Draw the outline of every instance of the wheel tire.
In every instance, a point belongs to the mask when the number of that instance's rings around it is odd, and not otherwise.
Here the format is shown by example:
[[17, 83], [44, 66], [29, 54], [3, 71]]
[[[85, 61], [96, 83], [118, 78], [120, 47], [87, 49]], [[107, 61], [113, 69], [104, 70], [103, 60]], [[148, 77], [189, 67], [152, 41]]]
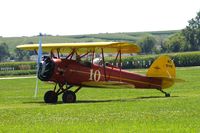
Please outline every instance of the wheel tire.
[[58, 98], [57, 94], [53, 91], [47, 91], [44, 96], [44, 99], [45, 103], [57, 103]]
[[72, 103], [76, 102], [76, 96], [74, 92], [72, 91], [65, 91], [62, 97], [63, 103]]
[[170, 95], [171, 94], [167, 93], [166, 92], [165, 97], [170, 97]]

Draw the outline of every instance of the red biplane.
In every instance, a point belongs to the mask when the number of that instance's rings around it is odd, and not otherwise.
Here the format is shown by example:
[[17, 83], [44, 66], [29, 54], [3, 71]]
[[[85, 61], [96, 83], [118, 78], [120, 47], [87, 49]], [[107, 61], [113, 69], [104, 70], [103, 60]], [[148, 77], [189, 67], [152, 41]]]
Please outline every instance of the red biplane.
[[[83, 87], [109, 87], [113, 85], [118, 86], [123, 85], [127, 85], [127, 87], [136, 88], [156, 89], [164, 93], [167, 98], [171, 95], [162, 90], [168, 88], [173, 85], [175, 81], [176, 73], [175, 66], [173, 62], [169, 57], [164, 55], [155, 60], [149, 69], [146, 75], [138, 74], [127, 71], [121, 69], [121, 55], [125, 53], [136, 53], [140, 52], [140, 48], [135, 44], [123, 42], [94, 42], [92, 43], [64, 43], [42, 44], [42, 50], [46, 52], [50, 52], [50, 56], [44, 56], [39, 66], [38, 77], [41, 81], [55, 82], [55, 87], [51, 90], [46, 92], [44, 96], [44, 101], [47, 103], [56, 103], [58, 99], [58, 95], [62, 94], [63, 103], [71, 103], [76, 102], [76, 93]], [[116, 54], [115, 62], [118, 62], [118, 66], [111, 64], [105, 62], [104, 53], [109, 53]], [[38, 44], [27, 44], [18, 46], [16, 47], [25, 50], [38, 50]], [[95, 53], [99, 53], [102, 59], [95, 59]], [[78, 86], [78, 88], [74, 91], [69, 90], [74, 86]], [[61, 56], [61, 53], [66, 54], [65, 57]]]

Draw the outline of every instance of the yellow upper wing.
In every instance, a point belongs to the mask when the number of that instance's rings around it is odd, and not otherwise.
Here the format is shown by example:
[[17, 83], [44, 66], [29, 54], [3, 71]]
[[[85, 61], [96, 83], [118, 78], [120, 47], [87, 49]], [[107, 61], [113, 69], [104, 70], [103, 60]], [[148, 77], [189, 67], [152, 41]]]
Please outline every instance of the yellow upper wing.
[[[100, 51], [102, 47], [104, 51], [104, 53], [117, 53], [120, 49], [121, 51], [121, 53], [136, 53], [140, 52], [140, 47], [135, 44], [131, 43], [123, 42], [90, 42], [88, 43], [54, 43], [42, 44], [42, 49], [43, 51], [48, 52], [58, 50], [62, 53], [69, 53], [74, 49], [79, 53], [83, 53], [90, 52], [95, 50], [95, 52]], [[16, 47], [25, 50], [38, 50], [38, 44], [25, 44], [23, 45], [19, 45]]]

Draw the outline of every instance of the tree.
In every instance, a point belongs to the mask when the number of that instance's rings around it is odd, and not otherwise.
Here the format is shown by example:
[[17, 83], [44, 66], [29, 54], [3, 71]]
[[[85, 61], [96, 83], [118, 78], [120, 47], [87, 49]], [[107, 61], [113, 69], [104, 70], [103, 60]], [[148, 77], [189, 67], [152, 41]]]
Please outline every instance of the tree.
[[15, 59], [18, 61], [29, 60], [30, 59], [29, 52], [30, 51], [27, 51], [16, 48], [15, 50], [14, 50], [16, 55]]
[[144, 37], [138, 41], [139, 46], [140, 45], [142, 52], [143, 53], [152, 53], [153, 51], [153, 49], [156, 43], [156, 39], [152, 36], [146, 36]]
[[188, 47], [187, 47], [185, 38], [181, 32], [179, 32], [175, 34], [166, 39], [164, 43], [161, 47], [163, 52], [174, 52], [187, 51], [188, 49]]
[[5, 42], [1, 44], [0, 45], [0, 61], [4, 61], [5, 59], [9, 57], [9, 55], [10, 55], [8, 46]]
[[[31, 56], [36, 54], [35, 51], [28, 51], [29, 56]], [[30, 41], [31, 42], [26, 43], [29, 44], [34, 44], [34, 43]]]
[[[14, 49], [15, 55], [15, 60], [20, 61], [26, 61], [30, 60], [30, 56], [35, 55], [35, 52], [33, 51], [27, 51], [16, 48]], [[33, 44], [33, 42], [29, 42], [26, 44]]]
[[200, 11], [198, 12], [196, 17], [191, 19], [192, 20], [188, 21], [189, 25], [187, 26], [186, 27], [186, 28], [182, 30], [183, 35], [185, 36], [186, 40], [189, 45], [188, 48], [189, 46], [189, 50], [195, 51], [196, 50], [200, 50]]

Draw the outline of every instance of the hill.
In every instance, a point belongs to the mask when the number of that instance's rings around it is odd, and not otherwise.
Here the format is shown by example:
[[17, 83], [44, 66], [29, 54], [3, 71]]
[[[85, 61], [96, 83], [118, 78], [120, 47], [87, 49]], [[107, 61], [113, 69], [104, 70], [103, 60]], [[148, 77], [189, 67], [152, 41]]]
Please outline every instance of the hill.
[[[44, 36], [42, 41], [44, 42], [42, 43], [54, 43], [71, 42], [86, 42], [105, 41], [120, 41], [133, 42], [137, 42], [137, 40], [146, 35], [150, 35], [154, 36], [157, 40], [163, 40], [173, 34], [177, 32], [178, 32], [178, 30], [174, 30], [172, 31], [162, 31], [144, 32], [136, 32], [118, 33], [103, 33], [95, 34], [77, 35], [59, 36], [60, 35], [55, 36], [49, 35]], [[4, 42], [9, 46], [9, 50], [12, 54], [17, 45], [29, 43], [38, 43], [38, 36], [34, 36], [30, 37], [22, 36], [24, 37], [0, 37], [0, 44]]]

